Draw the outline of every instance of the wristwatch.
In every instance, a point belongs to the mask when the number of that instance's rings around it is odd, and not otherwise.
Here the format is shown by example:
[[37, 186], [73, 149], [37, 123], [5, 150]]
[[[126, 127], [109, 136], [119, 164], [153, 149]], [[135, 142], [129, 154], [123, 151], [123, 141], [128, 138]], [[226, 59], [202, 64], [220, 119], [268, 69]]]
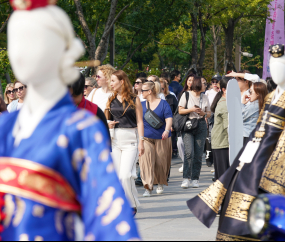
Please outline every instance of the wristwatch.
[[142, 140], [143, 142], [145, 140], [143, 136], [139, 138]]

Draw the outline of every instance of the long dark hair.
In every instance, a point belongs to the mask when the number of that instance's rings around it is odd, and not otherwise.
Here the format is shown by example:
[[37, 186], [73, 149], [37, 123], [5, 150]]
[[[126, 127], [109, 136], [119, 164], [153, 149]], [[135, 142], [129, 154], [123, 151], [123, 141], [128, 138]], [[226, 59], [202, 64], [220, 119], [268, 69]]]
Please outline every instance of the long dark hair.
[[253, 83], [253, 88], [255, 92], [258, 96], [259, 106], [259, 113], [263, 107], [266, 95], [268, 94], [268, 92], [267, 88], [265, 84], [261, 82], [256, 82], [258, 83]]
[[229, 77], [223, 76], [220, 82], [220, 89], [221, 91], [217, 93], [215, 97], [211, 106], [211, 110], [214, 114], [218, 103], [222, 97], [223, 93], [224, 95], [222, 88], [227, 89], [227, 85], [229, 81], [230, 80], [233, 78]]
[[185, 84], [183, 89], [182, 92], [183, 93], [188, 90], [188, 85], [187, 84], [188, 80], [190, 77], [194, 77], [195, 79], [196, 75], [194, 74], [189, 74], [185, 80]]

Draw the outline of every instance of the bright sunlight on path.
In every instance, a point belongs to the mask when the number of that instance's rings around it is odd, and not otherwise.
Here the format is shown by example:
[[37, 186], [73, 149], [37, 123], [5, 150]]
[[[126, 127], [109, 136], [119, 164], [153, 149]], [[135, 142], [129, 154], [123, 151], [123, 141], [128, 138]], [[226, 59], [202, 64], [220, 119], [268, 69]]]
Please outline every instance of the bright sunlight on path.
[[171, 176], [170, 179], [169, 186], [164, 188], [164, 194], [160, 195], [156, 195], [156, 185], [151, 198], [144, 198], [142, 195], [144, 191], [143, 187], [137, 187], [139, 194], [139, 198], [141, 205], [138, 210], [138, 213], [136, 217], [142, 239], [148, 241], [152, 240], [157, 241], [162, 241], [167, 240], [174, 241], [197, 241], [195, 240], [204, 241], [215, 241], [218, 223], [218, 217], [215, 221], [210, 229], [206, 228], [190, 211], [186, 205], [186, 201], [192, 198], [212, 184], [212, 174], [209, 172], [214, 168], [207, 168], [204, 158], [200, 180], [200, 188], [196, 189], [190, 188], [185, 190], [180, 187], [182, 182], [182, 174], [177, 171], [181, 166], [182, 162], [180, 158], [172, 160]]

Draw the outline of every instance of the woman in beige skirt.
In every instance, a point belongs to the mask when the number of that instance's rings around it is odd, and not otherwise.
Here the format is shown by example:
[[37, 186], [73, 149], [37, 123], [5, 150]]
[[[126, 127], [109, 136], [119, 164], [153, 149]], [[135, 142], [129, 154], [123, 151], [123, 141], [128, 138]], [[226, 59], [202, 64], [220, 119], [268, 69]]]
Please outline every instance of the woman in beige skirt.
[[[142, 102], [144, 120], [143, 118], [144, 125], [145, 153], [140, 157], [139, 164], [140, 162], [141, 177], [146, 190], [143, 196], [146, 197], [150, 197], [154, 184], [158, 184], [157, 194], [162, 194], [164, 190], [163, 185], [168, 185], [167, 180], [170, 168], [172, 155], [172, 145], [171, 136], [172, 118], [173, 118], [171, 109], [167, 101], [158, 98], [156, 93], [160, 93], [160, 83], [149, 81], [144, 84], [142, 90], [143, 98], [148, 101]], [[148, 117], [150, 112], [154, 112], [160, 120], [163, 126], [154, 128]]]

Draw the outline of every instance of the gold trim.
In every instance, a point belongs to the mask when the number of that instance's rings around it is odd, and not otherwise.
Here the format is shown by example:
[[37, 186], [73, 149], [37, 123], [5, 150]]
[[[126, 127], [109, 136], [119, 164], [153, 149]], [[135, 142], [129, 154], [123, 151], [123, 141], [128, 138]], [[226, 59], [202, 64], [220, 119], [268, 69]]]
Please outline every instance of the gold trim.
[[251, 204], [255, 198], [256, 197], [246, 194], [237, 192], [233, 192], [227, 209], [225, 217], [227, 217], [235, 219], [240, 221], [247, 222], [248, 218], [248, 212]]
[[202, 201], [203, 200], [215, 213], [218, 213], [220, 207], [223, 201], [227, 191], [227, 189], [225, 189], [222, 183], [218, 180], [214, 183], [208, 188], [202, 192], [198, 195]]
[[263, 116], [265, 109], [266, 104], [270, 105], [271, 103], [271, 101], [275, 93], [275, 91], [272, 92], [265, 97], [265, 101], [263, 107], [261, 111], [258, 119], [257, 124], [261, 122], [263, 118]]
[[24, 197], [24, 198], [32, 200], [54, 208], [60, 208], [64, 210], [65, 211], [69, 210], [73, 211], [75, 209], [73, 209], [66, 204], [63, 208], [60, 204], [59, 204], [53, 200], [43, 196], [35, 194], [35, 193], [25, 190], [15, 187], [3, 184], [0, 184], [0, 192], [11, 194], [17, 196]]
[[279, 126], [275, 124], [267, 122], [265, 122], [266, 124], [277, 128], [283, 130], [284, 130], [284, 127]]
[[270, 117], [268, 121], [270, 122], [278, 125], [284, 127], [285, 123], [285, 122], [281, 120], [274, 117]]
[[266, 177], [261, 178], [260, 187], [267, 191], [268, 192], [274, 194], [278, 194], [285, 195], [285, 187], [282, 186], [278, 184], [277, 183], [270, 180]]
[[[57, 177], [54, 179], [61, 180], [63, 179], [61, 175], [57, 172], [48, 167], [45, 166], [29, 160], [14, 158], [4, 157], [0, 157], [0, 165], [6, 164], [10, 165], [14, 165], [20, 167], [38, 172], [53, 177]], [[71, 186], [67, 183], [66, 190], [73, 196], [75, 193]]]
[[271, 104], [278, 107], [279, 107], [283, 109], [285, 108], [285, 94], [283, 91], [283, 93], [279, 99], [278, 100], [276, 104]]
[[260, 240], [247, 237], [232, 235], [225, 234], [220, 232], [219, 230], [217, 233], [216, 241], [260, 241]]
[[282, 117], [273, 113], [269, 112], [268, 113], [269, 115], [282, 120], [285, 121], [285, 117]]

